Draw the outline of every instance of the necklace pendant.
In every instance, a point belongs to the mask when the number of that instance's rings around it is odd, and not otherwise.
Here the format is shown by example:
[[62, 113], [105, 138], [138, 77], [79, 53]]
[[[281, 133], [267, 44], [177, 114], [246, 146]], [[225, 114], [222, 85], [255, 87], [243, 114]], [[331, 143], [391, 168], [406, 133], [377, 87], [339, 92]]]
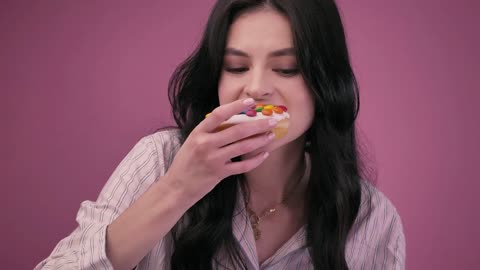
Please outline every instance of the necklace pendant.
[[259, 240], [261, 236], [261, 232], [259, 228], [256, 225], [254, 228], [253, 226], [254, 238], [255, 240]]
[[260, 219], [256, 214], [252, 213], [250, 217], [250, 221], [254, 236], [255, 241], [256, 240], [260, 239], [261, 233], [260, 228], [259, 230]]

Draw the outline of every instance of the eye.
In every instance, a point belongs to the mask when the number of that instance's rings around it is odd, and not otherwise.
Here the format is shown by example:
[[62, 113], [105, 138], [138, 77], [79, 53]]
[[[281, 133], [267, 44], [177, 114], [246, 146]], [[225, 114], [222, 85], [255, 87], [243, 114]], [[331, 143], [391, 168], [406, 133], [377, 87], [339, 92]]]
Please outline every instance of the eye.
[[225, 71], [236, 74], [244, 73], [244, 72], [248, 71], [248, 68], [244, 68], [242, 67], [240, 68], [225, 68]]
[[297, 68], [293, 68], [295, 69], [273, 69], [273, 71], [278, 73], [283, 76], [288, 77], [294, 76], [298, 74], [299, 73], [299, 69]]

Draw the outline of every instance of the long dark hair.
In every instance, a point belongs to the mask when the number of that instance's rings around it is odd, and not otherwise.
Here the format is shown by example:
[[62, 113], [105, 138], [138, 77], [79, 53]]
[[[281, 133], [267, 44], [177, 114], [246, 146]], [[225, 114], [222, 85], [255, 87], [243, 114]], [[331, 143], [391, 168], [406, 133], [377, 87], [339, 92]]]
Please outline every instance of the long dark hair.
[[[218, 84], [221, 72], [228, 30], [233, 21], [240, 13], [266, 6], [274, 9], [288, 17], [292, 28], [297, 59], [304, 79], [314, 97], [315, 113], [313, 124], [307, 132], [308, 149], [312, 164], [306, 199], [307, 229], [307, 245], [315, 269], [348, 269], [345, 257], [345, 249], [348, 235], [359, 210], [361, 198], [360, 162], [356, 144], [355, 123], [359, 108], [358, 87], [351, 67], [341, 18], [334, 0], [219, 0], [214, 7], [199, 46], [175, 71], [169, 83], [169, 99], [173, 109], [174, 118], [181, 132], [184, 141], [197, 124], [203, 120], [205, 115], [219, 105], [218, 94]], [[217, 263], [216, 256], [221, 249], [226, 251], [227, 259], [246, 269], [232, 231], [232, 224], [238, 189], [238, 177], [230, 176], [222, 181], [209, 193], [188, 210], [172, 230], [174, 248], [171, 258], [171, 269], [210, 269]]]

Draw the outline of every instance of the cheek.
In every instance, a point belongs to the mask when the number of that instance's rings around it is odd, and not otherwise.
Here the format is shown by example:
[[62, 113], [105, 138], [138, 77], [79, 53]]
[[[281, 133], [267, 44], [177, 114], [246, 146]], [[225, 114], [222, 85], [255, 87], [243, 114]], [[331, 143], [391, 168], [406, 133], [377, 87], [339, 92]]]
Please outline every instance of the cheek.
[[312, 123], [314, 116], [313, 110], [308, 106], [304, 106], [300, 117], [302, 118], [298, 120], [302, 123], [303, 128], [309, 128]]
[[220, 105], [226, 104], [225, 103], [226, 98], [222, 87], [220, 86], [219, 85], [218, 92], [219, 101]]
[[302, 94], [300, 100], [300, 106], [302, 106], [302, 117], [305, 124], [309, 127], [312, 123], [314, 118], [315, 108], [315, 104], [314, 97], [310, 90], [308, 88], [304, 87], [302, 90]]
[[220, 106], [221, 105], [226, 104], [235, 101], [235, 97], [232, 93], [232, 91], [229, 91], [228, 88], [223, 87], [219, 87], [218, 92]]
[[221, 105], [235, 101], [238, 97], [238, 91], [236, 87], [235, 86], [234, 82], [222, 76], [219, 82], [218, 89], [218, 93], [220, 105]]
[[221, 105], [225, 104], [228, 99], [228, 93], [226, 83], [223, 77], [224, 76], [222, 76], [219, 82], [218, 89], [218, 93], [220, 105]]

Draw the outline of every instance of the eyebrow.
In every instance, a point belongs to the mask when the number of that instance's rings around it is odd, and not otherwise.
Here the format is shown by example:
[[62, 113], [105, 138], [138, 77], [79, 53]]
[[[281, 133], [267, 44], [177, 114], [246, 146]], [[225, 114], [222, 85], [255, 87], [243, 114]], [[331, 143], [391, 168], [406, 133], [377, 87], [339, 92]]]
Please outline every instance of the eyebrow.
[[[288, 56], [295, 55], [295, 49], [293, 48], [284, 48], [282, 49], [276, 50], [268, 54], [268, 57], [273, 57]], [[225, 55], [230, 55], [244, 57], [251, 57], [247, 53], [237, 49], [233, 48], [226, 48], [225, 53]]]

